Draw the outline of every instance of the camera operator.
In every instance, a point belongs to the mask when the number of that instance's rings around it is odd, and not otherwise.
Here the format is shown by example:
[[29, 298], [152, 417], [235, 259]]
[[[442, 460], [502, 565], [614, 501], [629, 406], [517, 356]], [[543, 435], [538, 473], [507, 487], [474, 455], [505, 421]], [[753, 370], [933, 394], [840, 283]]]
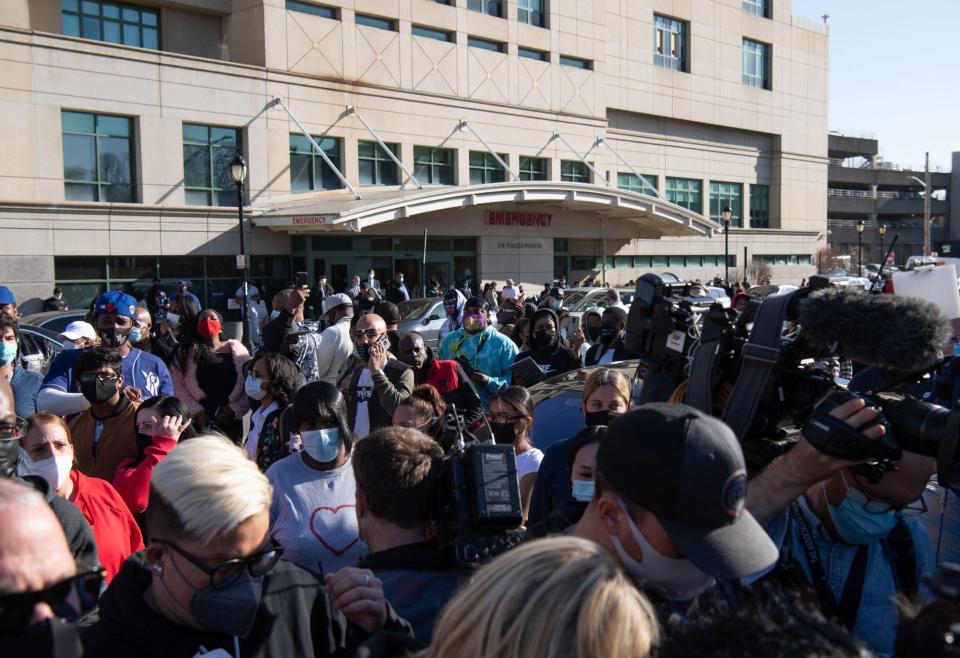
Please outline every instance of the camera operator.
[[744, 506], [746, 491], [746, 473], [742, 450], [733, 432], [721, 421], [682, 404], [650, 403], [612, 420], [597, 452], [594, 495], [582, 517], [567, 533], [594, 541], [618, 559], [639, 588], [649, 595], [665, 619], [676, 613], [684, 618], [695, 607], [702, 611], [709, 606], [709, 600], [729, 591], [729, 581], [763, 571], [777, 562], [777, 548]]
[[[815, 590], [820, 607], [828, 617], [836, 617], [881, 656], [893, 653], [898, 613], [892, 598], [896, 593], [914, 595], [923, 576], [935, 567], [928, 536], [912, 514], [923, 511], [921, 495], [934, 467], [933, 459], [905, 451], [895, 471], [885, 473], [876, 485], [856, 473], [857, 463], [830, 457], [817, 451], [803, 436], [792, 449], [751, 481], [747, 507], [781, 547], [781, 566]], [[879, 412], [857, 397], [832, 409], [831, 415], [858, 429], [875, 420]], [[871, 425], [861, 433], [872, 440], [885, 434], [883, 425]]]
[[356, 512], [361, 536], [371, 551], [359, 564], [359, 568], [371, 569], [383, 584], [384, 595], [401, 617], [412, 624], [417, 641], [428, 644], [439, 612], [460, 586], [472, 576], [473, 570], [458, 566], [427, 537], [427, 525], [435, 505], [438, 469], [444, 453], [436, 442], [417, 430], [400, 427], [379, 429], [355, 446], [352, 461], [356, 482]]
[[490, 394], [511, 384], [511, 369], [518, 351], [515, 343], [489, 324], [487, 304], [481, 297], [472, 297], [463, 306], [463, 326], [448, 334], [441, 340], [439, 348], [439, 358], [456, 360], [465, 370], [476, 387], [485, 407], [489, 405]]

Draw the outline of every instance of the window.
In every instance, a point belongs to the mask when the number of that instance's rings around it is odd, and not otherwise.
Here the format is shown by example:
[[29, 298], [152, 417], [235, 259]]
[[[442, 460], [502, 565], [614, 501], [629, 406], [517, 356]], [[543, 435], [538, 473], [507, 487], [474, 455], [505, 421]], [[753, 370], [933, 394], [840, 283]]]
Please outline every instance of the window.
[[561, 180], [569, 182], [590, 183], [590, 171], [585, 162], [579, 161], [561, 160]]
[[753, 228], [769, 228], [769, 186], [751, 184], [749, 188], [750, 190], [750, 226]]
[[559, 58], [559, 62], [561, 65], [588, 70], [592, 68], [591, 63], [589, 60], [582, 59], [568, 56], [560, 55]]
[[687, 71], [687, 39], [688, 23], [659, 15], [655, 15], [654, 26], [654, 60], [656, 65], [664, 68], [668, 68], [680, 71]]
[[454, 185], [454, 149], [414, 146], [414, 175], [422, 183], [445, 185]]
[[157, 10], [97, 0], [61, 0], [62, 28], [65, 35], [151, 49], [159, 49], [159, 23]]
[[297, 0], [286, 0], [285, 6], [287, 10], [300, 12], [334, 20], [338, 19], [338, 12], [336, 8], [304, 2]]
[[545, 52], [533, 49], [521, 47], [518, 47], [518, 54], [520, 57], [542, 61], [548, 61], [548, 54]]
[[356, 24], [389, 31], [396, 31], [396, 22], [390, 19], [369, 15], [357, 13], [355, 16], [355, 22]]
[[770, 70], [770, 45], [747, 39], [743, 39], [743, 71], [742, 76], [744, 84], [763, 89], [771, 89]]
[[691, 179], [667, 177], [665, 181], [666, 197], [668, 201], [677, 205], [698, 213], [702, 212], [702, 203], [701, 199], [702, 191], [702, 181], [695, 179]]
[[504, 52], [505, 48], [505, 44], [475, 37], [468, 37], [468, 46], [481, 49], [498, 52]]
[[496, 17], [503, 17], [503, 4], [502, 0], [468, 0], [467, 6], [469, 10], [476, 11]]
[[545, 27], [545, 0], [517, 0], [517, 10], [518, 14], [517, 18], [519, 22], [541, 27]]
[[536, 157], [521, 156], [519, 159], [519, 176], [521, 181], [538, 181], [549, 180], [549, 159]]
[[453, 42], [453, 33], [423, 26], [413, 25], [412, 28], [412, 34], [416, 36], [449, 42]]
[[617, 187], [631, 191], [652, 196], [656, 196], [657, 184], [657, 177], [654, 175], [644, 175], [641, 177], [629, 172], [618, 172], [617, 177]]
[[[505, 170], [490, 153], [479, 151], [470, 151], [469, 158], [469, 162], [470, 184], [483, 184], [504, 182], [505, 178]], [[499, 157], [505, 162], [507, 161], [507, 156], [499, 153]]]
[[[390, 186], [399, 184], [398, 168], [386, 152], [377, 142], [369, 141], [358, 141], [359, 177], [361, 185], [372, 186]], [[397, 145], [387, 143], [387, 147], [395, 156], [397, 152]]]
[[742, 6], [744, 11], [765, 18], [770, 18], [770, 0], [742, 0]]
[[[344, 186], [336, 174], [325, 162], [304, 135], [290, 135], [290, 158], [291, 192], [305, 192], [315, 190], [339, 189]], [[314, 140], [338, 169], [342, 167], [341, 156], [341, 140], [336, 138], [319, 136], [313, 136]]]
[[184, 174], [184, 186], [187, 205], [223, 206], [236, 206], [236, 186], [230, 174], [229, 164], [235, 155], [241, 151], [240, 131], [235, 128], [188, 124], [183, 124]]
[[812, 258], [809, 254], [775, 255], [764, 255], [758, 255], [754, 256], [754, 261], [761, 261], [773, 266], [798, 265], [812, 265]]
[[131, 119], [125, 117], [61, 111], [64, 170], [65, 200], [115, 202], [135, 202], [133, 165], [134, 159], [133, 128]]
[[730, 223], [731, 227], [742, 228], [742, 185], [738, 183], [711, 181], [710, 186], [710, 218], [719, 223], [722, 223], [721, 211], [725, 207], [729, 207], [732, 211]]

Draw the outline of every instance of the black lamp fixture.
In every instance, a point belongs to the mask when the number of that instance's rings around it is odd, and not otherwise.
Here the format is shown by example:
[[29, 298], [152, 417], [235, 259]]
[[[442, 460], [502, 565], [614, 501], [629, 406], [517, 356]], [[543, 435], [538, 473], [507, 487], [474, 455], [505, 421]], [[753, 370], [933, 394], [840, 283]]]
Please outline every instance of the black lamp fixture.
[[725, 274], [724, 279], [726, 285], [729, 285], [729, 229], [732, 216], [732, 209], [728, 206], [724, 206], [721, 211], [721, 218], [724, 226], [725, 242]]
[[880, 237], [880, 255], [881, 257], [880, 270], [881, 275], [886, 264], [886, 253], [884, 249], [884, 237], [887, 230], [886, 224], [881, 224], [878, 228], [878, 232]]
[[248, 336], [248, 292], [249, 288], [243, 225], [244, 221], [243, 208], [243, 187], [248, 171], [248, 167], [239, 151], [230, 162], [229, 167], [231, 177], [236, 184], [238, 213], [238, 224], [240, 247], [240, 254], [237, 260], [237, 267], [242, 271], [241, 324], [241, 336]]
[[863, 220], [858, 220], [856, 227], [857, 232], [858, 236], [858, 276], [862, 276], [863, 271], [862, 264], [862, 235], [865, 229], [865, 224]]

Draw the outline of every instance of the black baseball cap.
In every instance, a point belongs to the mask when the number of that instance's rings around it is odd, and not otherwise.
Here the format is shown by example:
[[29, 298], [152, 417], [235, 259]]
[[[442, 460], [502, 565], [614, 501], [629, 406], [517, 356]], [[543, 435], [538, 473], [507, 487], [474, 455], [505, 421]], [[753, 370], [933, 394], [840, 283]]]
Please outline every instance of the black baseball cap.
[[612, 421], [597, 453], [597, 467], [611, 487], [632, 503], [653, 513], [675, 545], [702, 571], [717, 578], [738, 578], [758, 573], [773, 565], [779, 557], [778, 549], [764, 530], [745, 508], [747, 473], [741, 448], [732, 430], [720, 420], [684, 404], [648, 403]]

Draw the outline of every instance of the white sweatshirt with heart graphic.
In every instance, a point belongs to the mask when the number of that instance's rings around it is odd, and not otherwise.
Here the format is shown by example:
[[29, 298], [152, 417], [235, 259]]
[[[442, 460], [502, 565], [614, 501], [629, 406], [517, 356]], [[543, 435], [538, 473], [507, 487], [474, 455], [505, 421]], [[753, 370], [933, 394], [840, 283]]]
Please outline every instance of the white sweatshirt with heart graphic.
[[265, 474], [274, 488], [270, 517], [272, 537], [284, 547], [284, 558], [320, 576], [347, 566], [353, 566], [369, 551], [359, 536], [355, 507], [355, 482], [351, 460], [333, 471], [319, 471], [307, 466], [299, 451], [271, 465]]

